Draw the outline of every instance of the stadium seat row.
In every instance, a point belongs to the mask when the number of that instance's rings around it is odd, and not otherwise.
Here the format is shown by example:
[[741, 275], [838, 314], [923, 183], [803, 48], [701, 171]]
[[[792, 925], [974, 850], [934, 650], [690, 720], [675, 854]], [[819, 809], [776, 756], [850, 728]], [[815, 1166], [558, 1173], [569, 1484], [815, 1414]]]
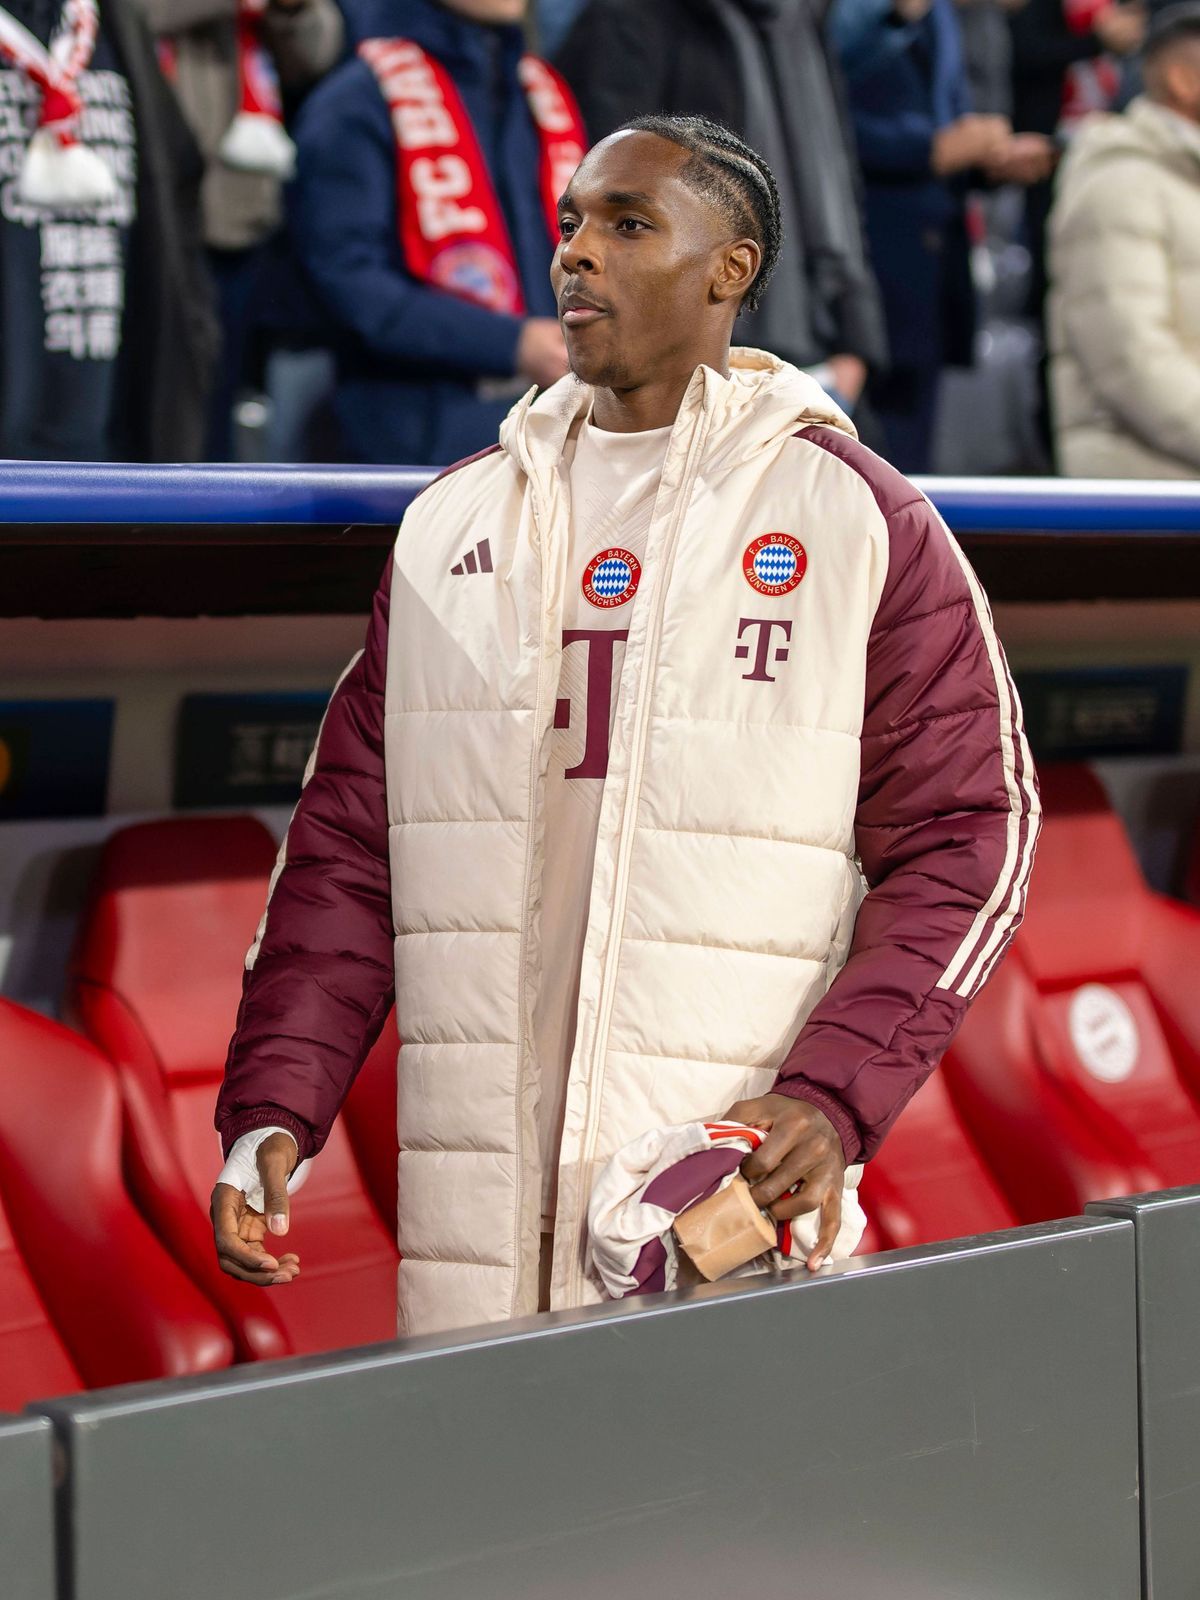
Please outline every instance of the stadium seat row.
[[[207, 1206], [220, 1155], [211, 1117], [239, 992], [241, 958], [263, 905], [276, 847], [259, 822], [244, 818], [174, 818], [122, 829], [105, 846], [79, 939], [71, 982], [70, 1029], [0, 1001], [0, 1409], [18, 1409], [33, 1397], [393, 1338], [396, 1164], [394, 1023], [388, 1022], [301, 1194], [294, 1234], [304, 1270], [282, 1293], [253, 1288], [220, 1273], [213, 1254]], [[1121, 825], [1093, 775], [1067, 766], [1042, 774], [1046, 818], [1027, 916], [1008, 958], [972, 1009], [944, 1064], [903, 1113], [862, 1183], [870, 1225], [864, 1253], [1078, 1214], [1090, 1199], [1200, 1181], [1200, 912], [1148, 890]]]

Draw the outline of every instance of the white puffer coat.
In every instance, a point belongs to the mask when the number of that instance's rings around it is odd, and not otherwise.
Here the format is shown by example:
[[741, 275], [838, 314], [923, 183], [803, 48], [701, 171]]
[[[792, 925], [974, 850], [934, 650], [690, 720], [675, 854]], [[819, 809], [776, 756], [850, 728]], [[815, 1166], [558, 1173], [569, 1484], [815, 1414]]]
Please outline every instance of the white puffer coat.
[[1060, 470], [1072, 477], [1194, 478], [1200, 471], [1200, 127], [1141, 97], [1122, 115], [1095, 118], [1078, 133], [1059, 175], [1049, 239], [1051, 288], [1048, 317], [1054, 426]]
[[[587, 1249], [587, 1210], [594, 1175], [618, 1148], [653, 1126], [722, 1116], [734, 1101], [773, 1090], [811, 1101], [832, 1118], [851, 1162], [869, 1153], [933, 1064], [1018, 923], [1036, 828], [1036, 792], [1014, 697], [981, 591], [942, 524], [913, 487], [856, 443], [851, 427], [811, 379], [765, 355], [740, 351], [730, 378], [697, 368], [671, 434], [629, 627], [602, 802], [560, 1154], [551, 1300], [556, 1309], [603, 1298]], [[331, 702], [254, 950], [216, 1119], [226, 1147], [252, 1127], [285, 1125], [308, 1157], [318, 1149], [391, 998], [387, 945], [393, 941], [399, 1031], [399, 1330], [419, 1333], [536, 1311], [540, 1244], [539, 1077], [531, 1024], [538, 979], [542, 807], [561, 656], [568, 511], [562, 444], [590, 393], [571, 378], [511, 413], [500, 448], [445, 474], [409, 508], [367, 642]], [[765, 533], [784, 533], [802, 548], [802, 582], [755, 587], [746, 570], [749, 547]], [[856, 851], [873, 890], [855, 927], [862, 886]]]

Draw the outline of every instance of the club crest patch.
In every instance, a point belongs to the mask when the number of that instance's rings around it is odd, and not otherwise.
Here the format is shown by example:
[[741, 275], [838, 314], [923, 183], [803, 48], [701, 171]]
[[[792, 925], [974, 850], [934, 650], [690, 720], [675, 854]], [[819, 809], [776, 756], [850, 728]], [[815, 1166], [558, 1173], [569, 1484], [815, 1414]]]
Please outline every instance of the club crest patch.
[[806, 574], [807, 558], [803, 545], [789, 534], [774, 531], [756, 539], [747, 546], [742, 563], [743, 573], [747, 581], [756, 592], [770, 596], [785, 594], [796, 588]]
[[641, 573], [641, 565], [637, 557], [627, 550], [614, 547], [600, 552], [591, 559], [583, 575], [582, 591], [586, 600], [596, 608], [607, 609], [623, 605], [632, 599], [637, 590]]

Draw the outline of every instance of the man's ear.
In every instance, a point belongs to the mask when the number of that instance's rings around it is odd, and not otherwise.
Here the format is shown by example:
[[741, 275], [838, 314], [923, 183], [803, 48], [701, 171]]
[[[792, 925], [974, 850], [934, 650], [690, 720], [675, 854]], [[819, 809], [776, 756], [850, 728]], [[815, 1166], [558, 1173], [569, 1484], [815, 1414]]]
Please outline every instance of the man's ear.
[[713, 299], [719, 302], [743, 299], [759, 272], [762, 261], [762, 251], [757, 242], [749, 238], [742, 238], [725, 247], [718, 261], [711, 290]]

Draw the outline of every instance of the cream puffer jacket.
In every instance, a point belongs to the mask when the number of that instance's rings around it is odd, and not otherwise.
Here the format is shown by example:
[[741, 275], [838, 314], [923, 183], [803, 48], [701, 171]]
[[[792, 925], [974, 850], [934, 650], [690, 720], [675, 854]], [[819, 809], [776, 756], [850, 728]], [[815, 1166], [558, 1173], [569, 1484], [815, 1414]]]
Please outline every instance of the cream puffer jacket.
[[[592, 1179], [615, 1150], [653, 1126], [721, 1115], [737, 1100], [773, 1090], [815, 1103], [835, 1122], [850, 1163], [869, 1155], [937, 1058], [1019, 922], [1037, 825], [1037, 796], [1015, 697], [978, 583], [926, 499], [854, 440], [851, 427], [810, 379], [768, 356], [738, 351], [731, 377], [697, 368], [670, 439], [629, 628], [602, 803], [559, 1162], [551, 1300], [556, 1309], [603, 1298], [586, 1239]], [[226, 1149], [253, 1127], [286, 1126], [307, 1158], [318, 1149], [392, 998], [392, 954], [399, 1033], [399, 1329], [415, 1334], [537, 1310], [541, 1186], [531, 1019], [538, 981], [542, 805], [561, 654], [569, 484], [560, 462], [569, 428], [591, 403], [588, 389], [570, 378], [511, 413], [499, 448], [449, 471], [411, 506], [378, 597], [367, 644], [332, 699], [253, 950], [216, 1120]], [[756, 569], [752, 548], [769, 533], [780, 548]]]
[[1096, 118], [1080, 130], [1061, 169], [1050, 225], [1048, 326], [1054, 430], [1060, 470], [1069, 476], [1191, 478], [1200, 473], [1200, 128], [1144, 97], [1134, 101], [1123, 115]]

